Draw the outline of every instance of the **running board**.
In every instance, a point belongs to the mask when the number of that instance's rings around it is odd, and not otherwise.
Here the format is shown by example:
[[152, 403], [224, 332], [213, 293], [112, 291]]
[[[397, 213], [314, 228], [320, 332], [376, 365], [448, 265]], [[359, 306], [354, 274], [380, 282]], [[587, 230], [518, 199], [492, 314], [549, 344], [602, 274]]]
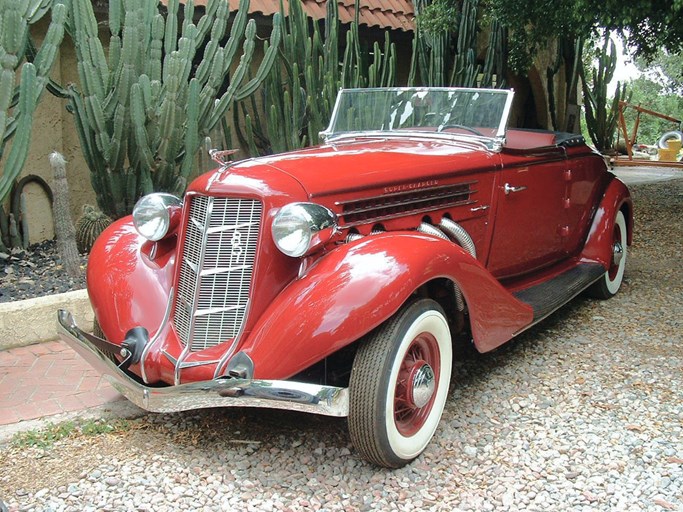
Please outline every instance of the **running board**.
[[605, 268], [597, 263], [582, 263], [545, 282], [514, 293], [515, 297], [533, 308], [534, 316], [534, 323], [538, 322], [572, 299], [605, 274]]

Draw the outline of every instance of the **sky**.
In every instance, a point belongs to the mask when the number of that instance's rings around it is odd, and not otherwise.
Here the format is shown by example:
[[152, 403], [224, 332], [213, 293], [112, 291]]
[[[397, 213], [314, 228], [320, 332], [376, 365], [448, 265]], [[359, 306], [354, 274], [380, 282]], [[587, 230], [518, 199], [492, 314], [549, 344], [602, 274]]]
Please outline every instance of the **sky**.
[[623, 84], [624, 82], [638, 77], [640, 73], [632, 62], [630, 62], [630, 58], [628, 55], [624, 55], [624, 44], [620, 37], [613, 35], [612, 37], [615, 42], [617, 49], [617, 64], [613, 79], [608, 88], [608, 94], [613, 95], [616, 89], [617, 82], [621, 82]]

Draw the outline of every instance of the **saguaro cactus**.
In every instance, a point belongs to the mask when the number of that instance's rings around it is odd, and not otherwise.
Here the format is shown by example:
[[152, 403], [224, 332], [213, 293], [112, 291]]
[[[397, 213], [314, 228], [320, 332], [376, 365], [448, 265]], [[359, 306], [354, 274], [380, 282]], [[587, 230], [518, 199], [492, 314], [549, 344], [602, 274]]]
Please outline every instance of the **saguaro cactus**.
[[597, 65], [592, 68], [592, 79], [590, 83], [586, 81], [585, 70], [581, 75], [583, 84], [584, 102], [586, 118], [586, 123], [591, 139], [599, 151], [604, 151], [613, 147], [617, 123], [619, 101], [625, 97], [626, 87], [617, 82], [617, 86], [613, 99], [608, 97], [608, 84], [612, 81], [617, 61], [616, 45], [606, 33], [604, 42], [598, 54]]
[[[0, 210], [4, 200], [10, 192], [26, 161], [30, 142], [33, 114], [47, 82], [60, 44], [63, 37], [66, 14], [66, 7], [61, 4], [52, 5], [52, 0], [15, 0], [0, 2], [0, 183]], [[29, 26], [39, 20], [51, 9], [51, 21], [45, 37], [39, 50], [34, 52], [30, 41]], [[0, 247], [4, 238], [9, 238], [9, 224], [0, 221], [3, 236], [0, 236]], [[5, 154], [6, 145], [12, 139], [12, 144], [8, 154]], [[20, 78], [17, 86], [16, 81], [17, 71]], [[4, 209], [0, 217], [6, 216]]]
[[80, 87], [70, 86], [70, 103], [75, 116], [80, 140], [100, 209], [109, 216], [117, 218], [129, 213], [138, 197], [152, 191], [164, 191], [179, 194], [184, 191], [201, 141], [222, 118], [233, 102], [251, 95], [266, 77], [275, 59], [280, 42], [281, 19], [279, 14], [274, 15], [270, 43], [253, 78], [248, 75], [256, 47], [256, 23], [247, 19], [249, 0], [241, 0], [230, 29], [229, 3], [224, 0], [208, 0], [204, 14], [194, 25], [194, 0], [185, 1], [182, 27], [178, 27], [179, 0], [168, 0], [166, 18], [159, 12], [159, 0], [109, 0], [109, 54], [105, 58], [90, 0], [72, 0], [73, 19], [69, 27], [76, 46]]

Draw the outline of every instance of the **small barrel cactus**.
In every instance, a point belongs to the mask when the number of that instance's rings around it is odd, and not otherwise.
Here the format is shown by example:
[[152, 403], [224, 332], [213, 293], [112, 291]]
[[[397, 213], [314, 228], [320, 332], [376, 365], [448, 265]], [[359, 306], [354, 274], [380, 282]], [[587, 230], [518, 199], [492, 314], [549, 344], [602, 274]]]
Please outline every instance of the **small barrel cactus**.
[[77, 222], [76, 229], [76, 240], [79, 253], [89, 253], [95, 241], [102, 231], [112, 223], [112, 219], [102, 212], [93, 206], [87, 204], [83, 206], [82, 214]]

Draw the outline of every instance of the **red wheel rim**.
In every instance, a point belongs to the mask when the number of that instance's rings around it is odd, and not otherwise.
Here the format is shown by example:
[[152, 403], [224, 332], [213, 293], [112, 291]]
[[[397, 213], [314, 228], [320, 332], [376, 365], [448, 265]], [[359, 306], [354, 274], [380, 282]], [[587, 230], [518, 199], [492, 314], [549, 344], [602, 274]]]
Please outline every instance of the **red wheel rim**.
[[614, 258], [617, 246], [619, 246], [620, 250], [623, 250], [622, 246], [622, 242], [621, 229], [620, 225], [615, 223], [614, 231], [613, 236], [613, 250], [612, 261], [608, 273], [610, 281], [613, 281], [617, 275], [619, 270], [620, 263], [614, 263]]
[[[394, 396], [394, 417], [396, 428], [401, 435], [408, 437], [418, 432], [429, 416], [437, 394], [440, 371], [438, 343], [432, 334], [426, 332], [418, 335], [411, 343], [404, 356], [399, 369]], [[427, 403], [420, 407], [415, 404], [413, 393], [413, 383], [416, 373], [427, 364], [433, 370], [435, 387]]]

